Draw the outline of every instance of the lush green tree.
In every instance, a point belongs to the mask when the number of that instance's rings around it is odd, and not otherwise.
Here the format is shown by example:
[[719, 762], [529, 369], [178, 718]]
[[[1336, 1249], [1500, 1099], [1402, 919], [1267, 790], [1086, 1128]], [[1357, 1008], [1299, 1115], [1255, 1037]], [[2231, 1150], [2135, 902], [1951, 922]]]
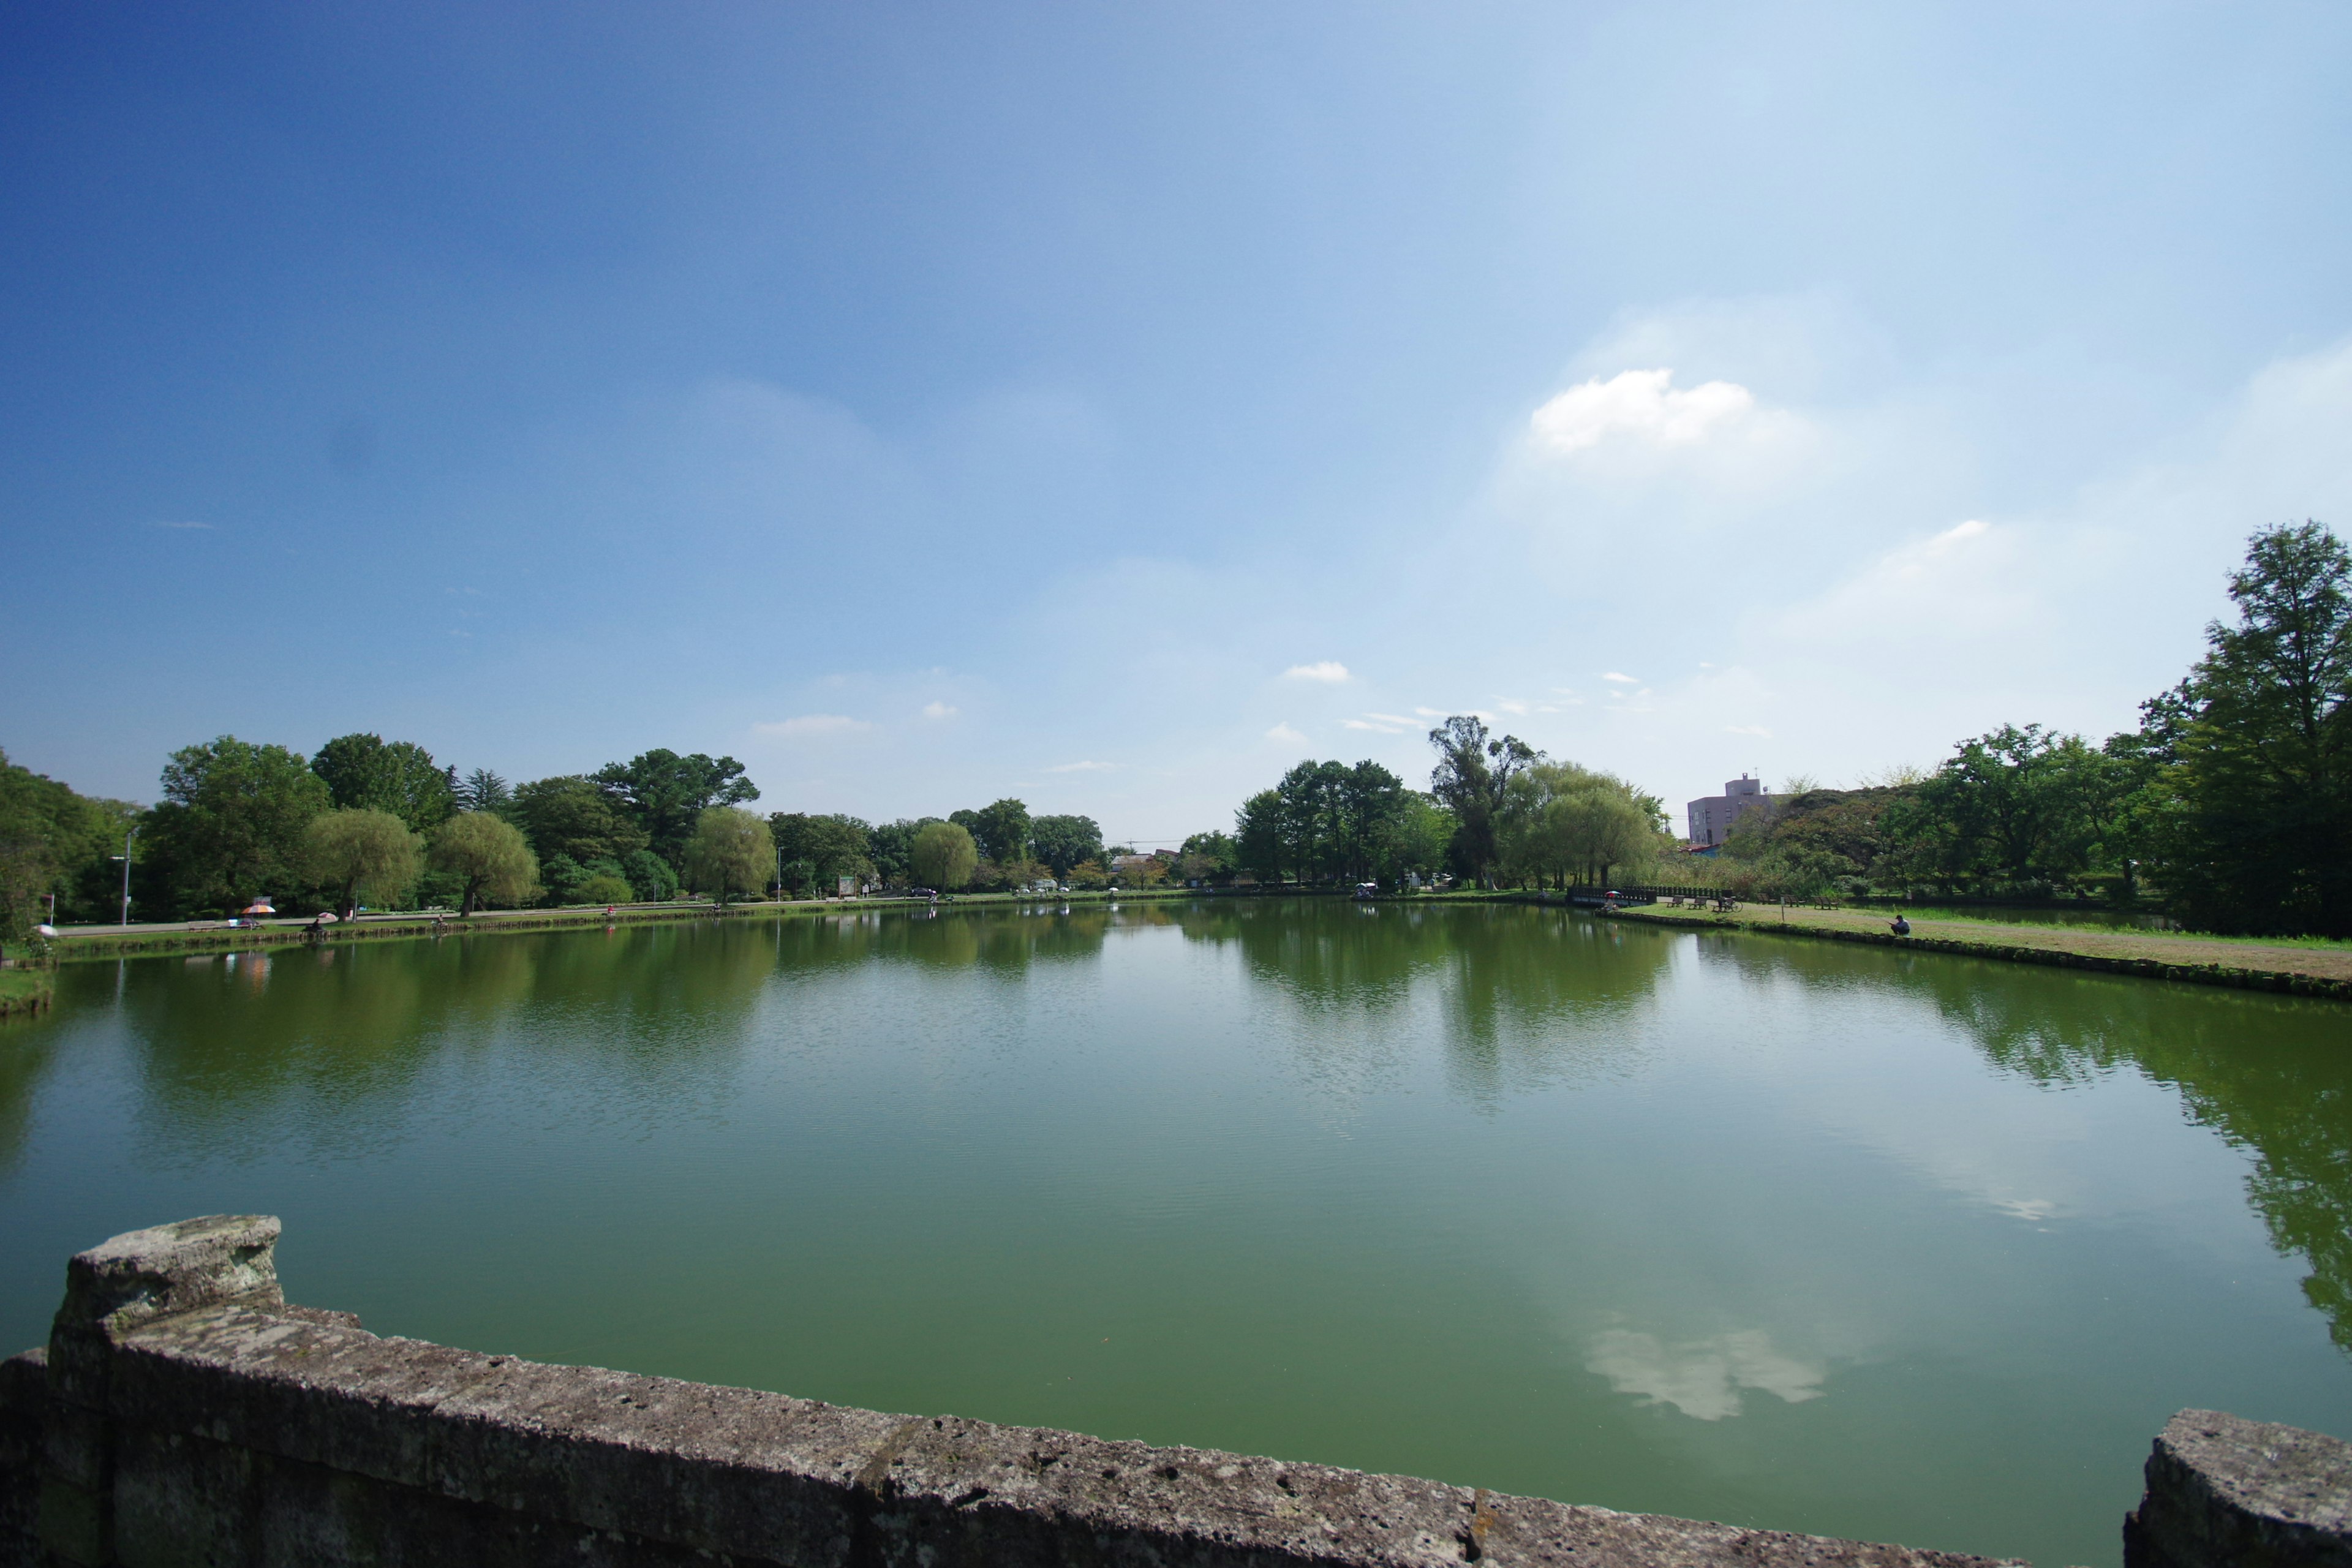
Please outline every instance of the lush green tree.
[[1485, 722], [1475, 715], [1454, 715], [1429, 732], [1429, 741], [1440, 756], [1433, 772], [1432, 793], [1457, 819], [1454, 858], [1465, 874], [1484, 881], [1489, 879], [1499, 854], [1498, 833], [1510, 778], [1521, 769], [1540, 759], [1541, 753], [1512, 735], [1492, 738]]
[[520, 829], [488, 810], [461, 812], [444, 822], [434, 834], [427, 861], [433, 868], [461, 879], [461, 919], [488, 902], [513, 907], [528, 904], [540, 894], [539, 866]]
[[645, 836], [654, 852], [683, 869], [688, 840], [698, 832], [702, 814], [711, 807], [730, 806], [759, 798], [759, 791], [744, 775], [744, 765], [730, 757], [712, 758], [700, 752], [683, 756], [660, 748], [641, 754], [625, 763], [608, 763], [593, 779]]
[[917, 819], [902, 819], [873, 827], [868, 834], [868, 856], [885, 886], [905, 887], [914, 879], [911, 855], [914, 839], [923, 827], [939, 819], [927, 817]]
[[52, 895], [60, 921], [105, 920], [121, 915], [119, 868], [108, 858], [122, 853], [126, 834], [144, 815], [130, 803], [84, 797], [65, 784], [14, 764], [0, 751], [0, 936], [16, 938], [47, 918]]
[[1184, 879], [1221, 885], [1229, 881], [1241, 866], [1239, 846], [1232, 835], [1214, 831], [1194, 834], [1184, 839], [1172, 874]]
[[1645, 872], [1654, 862], [1663, 846], [1663, 826], [1656, 801], [1618, 777], [1564, 762], [1537, 761], [1515, 770], [1507, 782], [1496, 822], [1498, 865], [1515, 879], [1608, 885], [1617, 871]]
[[163, 900], [176, 912], [224, 909], [299, 883], [302, 835], [310, 819], [331, 806], [330, 790], [299, 754], [279, 746], [247, 742], [224, 736], [173, 753], [162, 774], [163, 801], [154, 808], [142, 842]]
[[960, 810], [950, 814], [949, 822], [964, 828], [971, 836], [979, 853], [990, 859], [1010, 866], [1018, 866], [1028, 859], [1031, 817], [1024, 802], [1006, 797], [978, 810]]
[[502, 776], [488, 769], [475, 768], [455, 788], [456, 803], [459, 810], [470, 812], [500, 812], [512, 803], [513, 790]]
[[649, 846], [646, 834], [595, 782], [574, 774], [531, 781], [516, 789], [507, 815], [522, 828], [545, 868], [560, 856], [579, 862], [605, 858], [617, 863]]
[[910, 851], [910, 869], [922, 884], [941, 890], [954, 890], [970, 883], [979, 858], [977, 847], [970, 831], [961, 825], [950, 821], [929, 823], [916, 834]]
[[678, 878], [674, 868], [648, 849], [641, 848], [630, 852], [619, 861], [621, 874], [629, 883], [637, 900], [648, 902], [665, 901], [675, 898], [678, 889]]
[[768, 824], [754, 813], [734, 806], [710, 806], [702, 812], [687, 847], [687, 876], [698, 890], [708, 890], [723, 905], [733, 892], [758, 889], [764, 885], [775, 864], [775, 847]]
[[872, 829], [862, 820], [848, 816], [776, 813], [768, 818], [776, 850], [782, 859], [786, 884], [796, 892], [813, 887], [830, 892], [842, 876], [865, 879], [875, 870], [868, 853]]
[[2253, 536], [2244, 566], [2229, 579], [2238, 623], [2208, 626], [2208, 651], [2183, 687], [2168, 784], [2172, 799], [2158, 832], [2164, 881], [2177, 912], [2189, 924], [2204, 929], [2352, 935], [2352, 556], [2323, 524], [2308, 523], [2267, 530]]
[[1238, 862], [1260, 882], [1280, 883], [1286, 862], [1286, 839], [1285, 830], [1283, 798], [1277, 790], [1268, 789], [1249, 796], [1236, 812], [1234, 839]]
[[1028, 826], [1028, 836], [1035, 858], [1050, 868], [1057, 879], [1065, 878], [1073, 866], [1088, 859], [1099, 859], [1105, 851], [1100, 828], [1093, 818], [1085, 816], [1052, 815], [1035, 817]]
[[396, 815], [412, 831], [427, 832], [458, 809], [453, 769], [443, 769], [424, 748], [406, 742], [387, 742], [373, 733], [352, 733], [329, 740], [311, 760], [311, 768], [329, 786], [333, 805], [342, 809], [375, 809]]
[[609, 872], [597, 872], [576, 884], [572, 892], [572, 901], [577, 903], [614, 905], [630, 901], [635, 896], [632, 885], [621, 876]]
[[301, 863], [311, 880], [331, 893], [333, 902], [344, 919], [352, 918], [362, 897], [381, 902], [396, 902], [417, 880], [423, 868], [421, 842], [398, 816], [374, 808], [333, 808], [313, 816], [303, 828]]

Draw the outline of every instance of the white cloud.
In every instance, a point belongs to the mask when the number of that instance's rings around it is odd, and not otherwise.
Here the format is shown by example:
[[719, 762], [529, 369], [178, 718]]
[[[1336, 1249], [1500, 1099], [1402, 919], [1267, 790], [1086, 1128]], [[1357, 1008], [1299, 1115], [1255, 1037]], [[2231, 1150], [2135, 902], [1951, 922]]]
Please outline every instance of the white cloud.
[[1097, 761], [1082, 761], [1070, 763], [1049, 766], [1045, 771], [1050, 773], [1063, 773], [1083, 772], [1101, 772], [1113, 770], [1118, 764]]
[[1726, 733], [1747, 735], [1768, 739], [1771, 738], [1771, 731], [1761, 725], [1727, 725], [1723, 728]]
[[1792, 1405], [1822, 1396], [1826, 1368], [1799, 1361], [1774, 1349], [1764, 1330], [1739, 1331], [1676, 1345], [1666, 1345], [1652, 1333], [1612, 1328], [1593, 1337], [1585, 1363], [1587, 1370], [1608, 1378], [1616, 1393], [1642, 1395], [1647, 1405], [1669, 1405], [1696, 1419], [1713, 1422], [1741, 1413], [1743, 1388], [1769, 1393]]
[[1368, 711], [1364, 717], [1371, 720], [1407, 728], [1417, 727], [1417, 721], [1412, 718], [1391, 714]]
[[837, 714], [809, 714], [782, 721], [757, 723], [752, 728], [757, 734], [791, 738], [808, 737], [865, 731], [873, 727], [866, 721]]
[[1284, 672], [1286, 678], [1328, 683], [1340, 683], [1349, 679], [1349, 672], [1342, 663], [1335, 660], [1326, 660], [1314, 663], [1293, 666]]
[[1615, 437], [1652, 447], [1689, 446], [1704, 440], [1717, 427], [1749, 415], [1756, 402], [1748, 389], [1728, 381], [1710, 381], [1683, 391], [1671, 387], [1672, 369], [1626, 370], [1605, 381], [1596, 377], [1558, 395], [1530, 415], [1529, 426], [1539, 444], [1559, 454], [1574, 454]]
[[1639, 679], [1621, 672], [1612, 671], [1603, 674], [1601, 679], [1608, 681], [1630, 685], [1639, 685]]
[[1293, 744], [1306, 744], [1309, 741], [1307, 737], [1286, 722], [1281, 722], [1265, 731], [1265, 738], [1271, 741]]
[[1525, 716], [1531, 711], [1530, 704], [1524, 700], [1512, 699], [1496, 699], [1496, 707], [1502, 712], [1517, 716]]
[[925, 705], [921, 711], [922, 717], [932, 720], [943, 720], [956, 716], [960, 710], [955, 707], [940, 700], [934, 700]]

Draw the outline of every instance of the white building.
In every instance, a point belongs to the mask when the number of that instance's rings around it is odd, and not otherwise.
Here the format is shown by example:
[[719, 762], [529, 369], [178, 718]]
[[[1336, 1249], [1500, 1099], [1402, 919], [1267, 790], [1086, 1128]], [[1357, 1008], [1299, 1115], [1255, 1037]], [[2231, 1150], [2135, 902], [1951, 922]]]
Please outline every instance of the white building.
[[1720, 795], [1692, 800], [1687, 803], [1687, 840], [1696, 847], [1708, 847], [1722, 845], [1737, 819], [1748, 811], [1760, 809], [1770, 812], [1777, 803], [1765, 790], [1761, 782], [1744, 774], [1738, 779], [1727, 782]]

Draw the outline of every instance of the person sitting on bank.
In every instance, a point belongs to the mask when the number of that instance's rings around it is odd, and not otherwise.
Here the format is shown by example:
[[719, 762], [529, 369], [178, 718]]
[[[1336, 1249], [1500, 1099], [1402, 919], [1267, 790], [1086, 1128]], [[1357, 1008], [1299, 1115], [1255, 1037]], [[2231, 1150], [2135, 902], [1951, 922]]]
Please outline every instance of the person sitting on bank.
[[1911, 934], [1911, 927], [1906, 917], [1899, 914], [1891, 923], [1891, 930], [1897, 938], [1906, 937]]

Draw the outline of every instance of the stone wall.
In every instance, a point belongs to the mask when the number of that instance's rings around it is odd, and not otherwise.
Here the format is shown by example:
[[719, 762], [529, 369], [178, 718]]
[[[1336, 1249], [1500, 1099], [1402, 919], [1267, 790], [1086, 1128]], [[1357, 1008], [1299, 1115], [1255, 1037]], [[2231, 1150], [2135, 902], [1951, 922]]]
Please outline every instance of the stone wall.
[[[1468, 1562], [1509, 1565], [1958, 1568], [1983, 1559], [1590, 1509], [1330, 1468], [955, 1419], [885, 1415], [768, 1394], [487, 1355], [365, 1332], [350, 1315], [288, 1306], [275, 1279], [276, 1219], [219, 1215], [129, 1234], [74, 1258], [49, 1347], [0, 1363], [0, 1563], [245, 1564], [792, 1565], [805, 1568], [949, 1568], [979, 1563], [1098, 1568], [1265, 1568], [1283, 1563], [1443, 1568]], [[2140, 1559], [2175, 1568], [2214, 1560], [2178, 1555], [2196, 1542], [2219, 1540], [2213, 1510], [2264, 1506], [2265, 1495], [2213, 1492], [2192, 1531], [2150, 1498], [2134, 1528], [2174, 1555]], [[2331, 1527], [2286, 1543], [2292, 1552], [2328, 1541], [2339, 1556], [2284, 1555], [2274, 1561], [2345, 1563], [2340, 1485]], [[2186, 1475], [2212, 1458], [2167, 1430]]]

